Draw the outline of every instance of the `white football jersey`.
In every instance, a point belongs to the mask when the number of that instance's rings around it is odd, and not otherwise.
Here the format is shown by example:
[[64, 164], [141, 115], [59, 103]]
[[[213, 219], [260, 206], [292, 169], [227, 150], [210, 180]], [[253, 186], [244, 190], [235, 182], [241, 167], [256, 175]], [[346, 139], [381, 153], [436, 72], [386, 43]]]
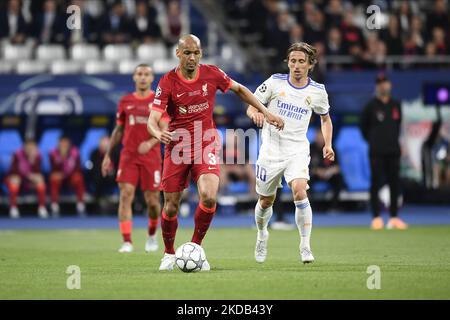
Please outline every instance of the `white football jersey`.
[[255, 92], [255, 95], [262, 104], [266, 105], [268, 109], [272, 114], [280, 116], [284, 120], [285, 124], [283, 131], [278, 131], [274, 126], [264, 123], [262, 135], [262, 143], [259, 155], [259, 158], [275, 161], [295, 156], [301, 152], [309, 152], [309, 144], [306, 135], [313, 110], [317, 114], [324, 115], [328, 113], [330, 108], [328, 100], [328, 96], [324, 85], [316, 82], [309, 78], [307, 84], [303, 87], [296, 87], [291, 84], [288, 74], [274, 74], [258, 87]]

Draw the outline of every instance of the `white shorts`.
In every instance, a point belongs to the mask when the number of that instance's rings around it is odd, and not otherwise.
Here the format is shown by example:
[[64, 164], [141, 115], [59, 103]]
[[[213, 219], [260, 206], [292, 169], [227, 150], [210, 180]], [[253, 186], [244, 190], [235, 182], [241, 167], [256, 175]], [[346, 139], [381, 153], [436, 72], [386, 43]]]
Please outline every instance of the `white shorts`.
[[310, 179], [309, 170], [310, 157], [309, 152], [304, 152], [295, 157], [280, 161], [270, 161], [262, 158], [257, 160], [255, 168], [256, 178], [256, 192], [262, 196], [270, 196], [275, 194], [277, 189], [282, 187], [282, 175], [288, 184], [295, 179], [299, 178], [308, 180]]

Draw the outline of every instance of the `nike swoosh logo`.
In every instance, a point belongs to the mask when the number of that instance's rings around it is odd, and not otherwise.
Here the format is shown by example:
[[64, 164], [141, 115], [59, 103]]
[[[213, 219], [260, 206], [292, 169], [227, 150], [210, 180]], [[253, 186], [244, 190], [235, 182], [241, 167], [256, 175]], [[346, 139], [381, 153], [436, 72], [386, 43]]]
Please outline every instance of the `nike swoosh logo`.
[[209, 170], [214, 170], [216, 168], [214, 167], [208, 167]]
[[187, 92], [183, 92], [185, 93], [177, 94], [177, 98], [178, 98], [185, 94]]

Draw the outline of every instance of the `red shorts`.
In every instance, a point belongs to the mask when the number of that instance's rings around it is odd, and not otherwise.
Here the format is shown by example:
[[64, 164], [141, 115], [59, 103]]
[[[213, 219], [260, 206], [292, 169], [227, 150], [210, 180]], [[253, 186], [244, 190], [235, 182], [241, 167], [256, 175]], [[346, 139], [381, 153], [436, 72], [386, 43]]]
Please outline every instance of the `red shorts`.
[[145, 164], [140, 161], [133, 160], [133, 158], [123, 154], [121, 154], [116, 180], [118, 182], [125, 183], [129, 183], [137, 187], [140, 181], [140, 188], [144, 191], [148, 190], [153, 191], [160, 190], [161, 176], [161, 161], [159, 158], [149, 162]]
[[220, 177], [220, 167], [218, 155], [218, 151], [214, 149], [209, 150], [205, 152], [204, 157], [199, 157], [197, 162], [193, 160], [189, 161], [182, 161], [178, 158], [176, 159], [172, 157], [169, 149], [165, 149], [164, 166], [161, 188], [164, 192], [180, 192], [187, 188], [189, 183], [189, 177], [191, 176], [195, 184], [202, 174], [212, 173]]

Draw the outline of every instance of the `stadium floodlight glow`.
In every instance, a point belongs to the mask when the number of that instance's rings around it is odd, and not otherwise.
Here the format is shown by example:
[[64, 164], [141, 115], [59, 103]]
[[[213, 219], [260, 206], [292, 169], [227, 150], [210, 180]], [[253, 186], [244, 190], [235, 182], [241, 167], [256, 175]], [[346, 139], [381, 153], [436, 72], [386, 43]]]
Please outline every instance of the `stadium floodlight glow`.
[[447, 88], [440, 88], [437, 92], [437, 100], [442, 103], [447, 102], [449, 99], [449, 92]]
[[450, 83], [425, 83], [423, 86], [423, 101], [425, 105], [450, 105]]

